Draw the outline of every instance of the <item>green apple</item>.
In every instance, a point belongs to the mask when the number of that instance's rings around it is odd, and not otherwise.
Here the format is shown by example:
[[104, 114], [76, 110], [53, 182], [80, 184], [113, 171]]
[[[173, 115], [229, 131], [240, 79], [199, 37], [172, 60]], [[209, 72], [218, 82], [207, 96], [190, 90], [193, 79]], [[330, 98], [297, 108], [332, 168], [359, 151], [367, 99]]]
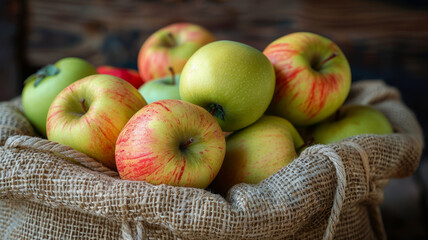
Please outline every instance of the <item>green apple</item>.
[[159, 100], [168, 99], [175, 99], [180, 100], [179, 86], [180, 74], [175, 74], [172, 70], [171, 76], [166, 77], [148, 82], [142, 85], [139, 89], [139, 91], [142, 95], [148, 104]]
[[165, 184], [179, 186], [206, 188], [216, 176], [223, 162], [225, 151], [225, 137], [220, 127], [214, 118], [204, 109], [194, 104], [179, 100], [167, 99], [154, 102], [144, 107], [132, 117], [121, 132], [116, 145], [116, 161], [118, 171], [122, 179], [145, 181], [154, 184]]
[[212, 185], [215, 190], [222, 194], [226, 193], [229, 188], [238, 183], [248, 183], [255, 184], [275, 173], [291, 162], [297, 157], [297, 149], [303, 145], [303, 141], [295, 128], [285, 119], [275, 116], [268, 116], [264, 115], [253, 124], [245, 128], [235, 132], [226, 139], [226, 155], [221, 169]]
[[211, 32], [201, 26], [192, 23], [182, 22], [171, 24], [160, 29], [152, 34], [146, 39], [141, 47], [138, 57], [138, 68], [140, 75], [144, 82], [146, 82], [165, 77], [169, 75], [168, 67], [173, 67], [176, 72], [180, 73], [188, 59], [190, 58], [192, 54], [205, 44], [215, 41], [215, 38]]
[[25, 81], [25, 85], [22, 92], [22, 104], [25, 116], [33, 125], [42, 136], [46, 137], [46, 121], [49, 108], [52, 102], [59, 93], [67, 86], [76, 81], [89, 75], [98, 73], [93, 65], [82, 59], [68, 57], [70, 58], [64, 58], [58, 61], [53, 65], [48, 65], [41, 69], [36, 74], [32, 75]]
[[272, 98], [275, 86], [275, 73], [272, 65], [263, 53], [254, 48], [244, 44], [232, 41], [223, 40], [207, 44], [194, 53], [185, 66], [181, 74], [180, 85], [180, 95], [183, 100], [199, 105], [206, 109], [213, 114], [224, 131], [234, 131], [248, 126], [253, 123], [263, 115], [270, 103]]
[[368, 105], [345, 105], [335, 114], [322, 122], [317, 124], [312, 127], [312, 133], [315, 143], [326, 144], [337, 142], [351, 136], [363, 134], [389, 134], [394, 132], [389, 120], [378, 110]]
[[351, 73], [349, 64], [344, 54], [337, 44], [326, 38], [317, 34], [305, 32], [299, 32], [286, 35], [274, 41], [266, 47], [263, 52], [269, 59], [275, 68], [276, 74], [276, 86], [274, 95], [268, 113], [280, 116], [287, 119], [297, 127], [311, 125], [323, 120], [332, 114], [343, 104], [349, 93], [351, 84]]
[[82, 152], [95, 159], [112, 169], [116, 169], [115, 158], [115, 147], [117, 138], [120, 132], [130, 118], [139, 110], [146, 105], [146, 103], [138, 90], [129, 83], [122, 79], [114, 76], [101, 74], [96, 74], [84, 78], [73, 83], [60, 92], [53, 102], [48, 112], [47, 125], [47, 136], [49, 140], [57, 142], [61, 144], [70, 146], [79, 151]]

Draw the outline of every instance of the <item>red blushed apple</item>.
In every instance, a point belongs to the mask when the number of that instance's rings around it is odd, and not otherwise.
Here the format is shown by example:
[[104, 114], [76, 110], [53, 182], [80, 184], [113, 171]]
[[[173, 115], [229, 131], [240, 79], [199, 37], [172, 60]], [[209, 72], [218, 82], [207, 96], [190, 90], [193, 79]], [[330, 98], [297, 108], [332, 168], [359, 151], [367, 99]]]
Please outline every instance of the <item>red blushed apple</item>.
[[115, 160], [115, 146], [118, 135], [129, 119], [139, 110], [147, 104], [137, 89], [122, 79], [109, 75], [96, 74], [84, 78], [73, 83], [60, 92], [53, 102], [48, 111], [47, 124], [47, 136], [49, 140], [57, 142], [61, 144], [70, 146], [79, 151], [82, 152], [95, 159], [112, 169], [116, 169]]
[[275, 69], [276, 75], [276, 81], [275, 92], [271, 103], [268, 109], [269, 113], [280, 116], [287, 119], [295, 126], [304, 126], [313, 124], [323, 120], [334, 113], [344, 102], [349, 93], [351, 82], [351, 73], [349, 64], [344, 54], [337, 45], [330, 40], [317, 34], [304, 32], [299, 32], [287, 35], [280, 38], [271, 43], [263, 52], [271, 62]]
[[194, 104], [178, 100], [168, 99], [154, 102], [141, 109], [128, 122], [118, 137], [116, 147], [116, 162], [118, 171], [122, 179], [129, 180], [140, 180], [155, 184], [165, 184], [179, 186], [206, 188], [214, 179], [221, 167], [225, 154], [225, 137], [219, 125], [213, 116], [206, 110]]
[[143, 83], [144, 83], [139, 74], [137, 70], [126, 68], [121, 68], [105, 65], [97, 67], [97, 72], [100, 74], [106, 74], [118, 77], [128, 82], [137, 89], [143, 85]]
[[138, 58], [138, 67], [141, 78], [146, 82], [157, 79], [169, 76], [169, 68], [172, 67], [176, 73], [180, 73], [187, 61], [196, 50], [205, 45], [216, 40], [214, 36], [206, 29], [198, 25], [190, 23], [174, 23], [163, 28], [150, 35], [141, 47]]

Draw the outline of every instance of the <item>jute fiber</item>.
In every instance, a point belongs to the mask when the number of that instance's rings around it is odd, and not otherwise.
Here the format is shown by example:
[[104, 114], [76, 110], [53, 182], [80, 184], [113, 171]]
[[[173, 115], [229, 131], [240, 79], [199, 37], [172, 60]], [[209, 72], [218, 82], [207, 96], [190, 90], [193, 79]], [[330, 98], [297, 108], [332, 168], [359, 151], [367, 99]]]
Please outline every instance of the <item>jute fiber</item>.
[[349, 138], [335, 144], [311, 146], [289, 165], [257, 185], [239, 184], [233, 187], [225, 198], [206, 190], [162, 185], [156, 186], [143, 182], [126, 181], [119, 179], [117, 173], [106, 168], [71, 148], [37, 137], [22, 112], [19, 98], [0, 104], [0, 239], [246, 239], [386, 239], [378, 205], [383, 201], [383, 190], [389, 179], [409, 176], [416, 170], [422, 153], [423, 139], [421, 128], [414, 115], [403, 103], [398, 90], [379, 81], [367, 80], [354, 83], [347, 103], [371, 105], [383, 112], [391, 122], [396, 133], [382, 136], [362, 135]]

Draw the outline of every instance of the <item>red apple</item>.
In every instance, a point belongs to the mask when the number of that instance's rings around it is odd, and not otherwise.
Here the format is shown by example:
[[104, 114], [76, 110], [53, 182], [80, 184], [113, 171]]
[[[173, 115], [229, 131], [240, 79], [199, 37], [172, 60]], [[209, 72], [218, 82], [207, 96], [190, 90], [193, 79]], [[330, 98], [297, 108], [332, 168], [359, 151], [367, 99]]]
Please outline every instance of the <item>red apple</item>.
[[215, 37], [207, 30], [201, 26], [190, 23], [176, 23], [167, 26], [155, 32], [145, 41], [140, 50], [138, 58], [138, 67], [141, 78], [146, 82], [157, 79], [169, 76], [169, 68], [172, 67], [176, 73], [180, 73], [187, 61], [196, 50], [208, 43], [215, 41]]
[[147, 104], [137, 89], [122, 79], [109, 75], [96, 74], [84, 78], [73, 83], [60, 92], [53, 102], [49, 109], [47, 121], [47, 136], [49, 140], [70, 146], [81, 152], [82, 152], [95, 159], [112, 169], [116, 169], [115, 160], [115, 146], [118, 135], [129, 119], [139, 110]]
[[276, 40], [266, 47], [264, 53], [269, 59], [275, 68], [276, 76], [276, 81], [275, 92], [270, 106], [268, 110], [271, 114], [278, 115], [285, 118], [291, 122], [296, 126], [303, 126], [313, 124], [323, 120], [334, 113], [344, 102], [349, 93], [351, 82], [351, 73], [349, 64], [344, 54], [336, 44], [330, 40], [324, 37], [313, 33], [303, 32], [297, 32], [282, 37]]
[[139, 74], [137, 70], [126, 68], [120, 68], [106, 65], [102, 65], [102, 66], [97, 67], [97, 72], [100, 74], [106, 74], [118, 77], [128, 82], [137, 89], [144, 83]]
[[172, 99], [167, 99], [154, 102], [144, 107], [131, 118], [118, 137], [116, 147], [116, 162], [118, 171], [122, 179], [146, 181], [153, 184], [165, 184], [179, 186], [206, 188], [214, 179], [222, 165], [225, 154], [225, 137], [218, 123], [210, 113], [201, 107], [184, 101]]

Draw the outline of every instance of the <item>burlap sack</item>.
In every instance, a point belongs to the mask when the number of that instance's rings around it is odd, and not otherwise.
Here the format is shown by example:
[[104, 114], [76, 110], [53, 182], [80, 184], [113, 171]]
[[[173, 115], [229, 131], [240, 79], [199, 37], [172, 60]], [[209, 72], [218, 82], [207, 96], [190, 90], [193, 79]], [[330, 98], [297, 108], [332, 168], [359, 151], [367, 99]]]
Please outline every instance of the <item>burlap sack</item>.
[[289, 165], [257, 185], [238, 184], [232, 188], [226, 199], [206, 190], [162, 185], [154, 186], [144, 182], [123, 181], [118, 178], [116, 173], [104, 168], [84, 155], [72, 149], [34, 136], [31, 126], [22, 114], [19, 99], [0, 104], [0, 239], [232, 239], [384, 239], [385, 235], [378, 206], [383, 200], [383, 188], [390, 178], [406, 177], [412, 174], [417, 167], [422, 152], [423, 138], [421, 129], [414, 115], [402, 102], [398, 91], [385, 85], [382, 81], [361, 81], [353, 84], [348, 103], [357, 103], [371, 105], [382, 111], [391, 121], [397, 133], [383, 136], [363, 135], [349, 138], [337, 144], [317, 145], [307, 149]]

